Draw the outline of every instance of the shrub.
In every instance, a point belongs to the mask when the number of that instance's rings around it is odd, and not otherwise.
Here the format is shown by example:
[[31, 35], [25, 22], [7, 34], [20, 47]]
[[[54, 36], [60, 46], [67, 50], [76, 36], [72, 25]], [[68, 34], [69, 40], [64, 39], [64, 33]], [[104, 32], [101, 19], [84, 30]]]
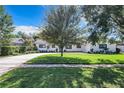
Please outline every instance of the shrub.
[[37, 51], [37, 47], [34, 43], [33, 51]]
[[19, 53], [25, 53], [26, 51], [26, 46], [20, 46], [19, 51]]
[[14, 55], [18, 53], [19, 53], [19, 47], [13, 46], [2, 46], [1, 49], [1, 55], [3, 56], [10, 55]]
[[118, 48], [116, 48], [116, 53], [119, 54], [121, 50]]

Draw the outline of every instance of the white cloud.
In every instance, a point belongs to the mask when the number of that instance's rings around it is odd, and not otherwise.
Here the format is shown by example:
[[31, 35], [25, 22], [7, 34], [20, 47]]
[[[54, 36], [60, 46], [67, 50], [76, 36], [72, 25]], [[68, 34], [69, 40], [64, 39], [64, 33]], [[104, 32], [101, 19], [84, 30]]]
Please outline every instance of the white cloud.
[[15, 30], [14, 33], [16, 33], [20, 31], [26, 33], [27, 34], [32, 33], [30, 34], [34, 33], [38, 33], [39, 32], [38, 27], [32, 26], [15, 26]]
[[84, 17], [81, 17], [81, 22], [83, 22], [86, 26], [87, 24], [88, 23]]

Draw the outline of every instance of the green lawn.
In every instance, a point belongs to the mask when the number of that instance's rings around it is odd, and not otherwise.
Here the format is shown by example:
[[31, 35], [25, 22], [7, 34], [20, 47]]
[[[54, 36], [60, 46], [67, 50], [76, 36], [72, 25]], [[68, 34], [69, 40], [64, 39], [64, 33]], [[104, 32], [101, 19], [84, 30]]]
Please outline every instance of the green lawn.
[[27, 63], [30, 64], [56, 64], [60, 63], [73, 64], [118, 64], [116, 63], [123, 64], [124, 62], [124, 54], [92, 54], [76, 53], [66, 53], [65, 52], [64, 57], [60, 57], [60, 54], [52, 54], [41, 56], [38, 57], [28, 61]]
[[[96, 88], [103, 87], [111, 87], [109, 88], [118, 87], [124, 87], [124, 68], [65, 68], [60, 67], [56, 68], [18, 68], [8, 72], [0, 77], [0, 87], [17, 87], [22, 88], [27, 87], [40, 88], [38, 87], [47, 88], [64, 88], [69, 87], [73, 88], [74, 87], [78, 88], [83, 87], [98, 87]], [[92, 54], [74, 53], [66, 53], [65, 52], [64, 57], [60, 57], [60, 54], [52, 54], [41, 56], [38, 57], [28, 61], [27, 63], [30, 64], [53, 64], [58, 63], [77, 64], [109, 64], [120, 63], [124, 63], [124, 54], [115, 54], [111, 55], [101, 54]]]
[[42, 88], [58, 88], [58, 87], [62, 88], [71, 87], [71, 88], [76, 87], [78, 88], [83, 87], [98, 87], [96, 88], [103, 87], [112, 87], [110, 88], [117, 87], [124, 87], [124, 68], [19, 68], [14, 70], [13, 70], [7, 73], [0, 77], [0, 87], [14, 87], [25, 88], [23, 87], [33, 88], [31, 87], [37, 88], [41, 87]]

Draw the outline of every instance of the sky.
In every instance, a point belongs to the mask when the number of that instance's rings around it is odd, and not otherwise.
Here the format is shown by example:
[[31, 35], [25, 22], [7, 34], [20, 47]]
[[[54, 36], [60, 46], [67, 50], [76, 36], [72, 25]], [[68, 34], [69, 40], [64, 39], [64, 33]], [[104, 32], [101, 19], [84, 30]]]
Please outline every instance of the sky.
[[4, 7], [6, 8], [5, 9], [8, 14], [11, 15], [14, 23], [14, 25], [18, 26], [22, 25], [29, 26], [33, 25], [31, 26], [39, 26], [43, 22], [46, 10], [46, 7], [48, 6], [44, 6], [32, 5], [8, 5]]
[[[12, 16], [13, 24], [14, 22], [15, 29], [14, 33], [20, 32], [18, 31], [24, 32], [28, 34], [29, 33], [34, 33], [38, 32], [38, 27], [42, 26], [45, 21], [44, 21], [46, 13], [52, 6], [48, 6], [36, 5], [6, 5], [4, 6], [6, 13], [7, 13]], [[83, 21], [80, 23], [83, 25], [85, 25], [84, 20], [83, 18]]]

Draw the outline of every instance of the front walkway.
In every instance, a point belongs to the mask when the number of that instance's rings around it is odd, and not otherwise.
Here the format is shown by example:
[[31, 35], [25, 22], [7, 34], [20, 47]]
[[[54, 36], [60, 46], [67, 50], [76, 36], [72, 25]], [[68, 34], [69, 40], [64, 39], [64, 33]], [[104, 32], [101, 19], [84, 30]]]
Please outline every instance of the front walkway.
[[42, 68], [46, 67], [44, 68], [57, 67], [80, 67], [87, 68], [87, 67], [91, 68], [104, 67], [124, 67], [124, 64], [96, 64], [98, 65], [93, 64], [89, 65], [91, 64], [87, 65], [83, 64], [31, 64], [33, 65], [26, 64], [22, 64], [24, 65], [19, 66], [23, 68], [28, 68], [32, 67], [37, 68]]
[[0, 58], [0, 76], [9, 71], [17, 67], [18, 67], [27, 61], [38, 56], [48, 54], [50, 53], [36, 53], [34, 54], [28, 54], [15, 56], [1, 57]]

